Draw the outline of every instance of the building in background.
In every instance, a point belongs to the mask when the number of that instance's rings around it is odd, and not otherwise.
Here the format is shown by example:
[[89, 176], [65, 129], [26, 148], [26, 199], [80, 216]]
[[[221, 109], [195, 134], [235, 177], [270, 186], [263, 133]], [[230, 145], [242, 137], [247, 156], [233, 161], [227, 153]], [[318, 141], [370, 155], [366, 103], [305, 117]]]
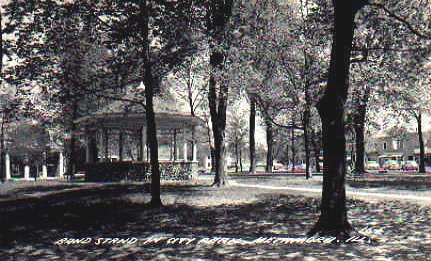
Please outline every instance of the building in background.
[[[399, 162], [404, 161], [413, 160], [419, 163], [419, 156], [420, 152], [419, 147], [419, 139], [417, 133], [405, 128], [392, 128], [383, 133], [369, 138], [366, 144], [366, 161], [377, 161], [381, 167], [389, 160], [394, 160]], [[430, 130], [423, 132], [423, 136], [425, 149], [425, 166], [431, 166], [431, 131]]]

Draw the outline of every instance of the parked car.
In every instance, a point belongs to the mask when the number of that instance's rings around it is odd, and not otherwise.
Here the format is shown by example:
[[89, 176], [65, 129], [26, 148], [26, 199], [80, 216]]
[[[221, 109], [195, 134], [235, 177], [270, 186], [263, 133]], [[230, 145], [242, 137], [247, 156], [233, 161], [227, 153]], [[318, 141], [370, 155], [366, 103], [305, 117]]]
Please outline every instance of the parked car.
[[294, 168], [292, 170], [293, 165], [292, 167], [292, 164], [289, 164], [287, 168], [288, 171], [291, 172], [304, 172], [305, 170], [305, 164], [297, 164], [299, 163], [295, 164]]
[[282, 164], [277, 162], [274, 162], [273, 165], [273, 171], [286, 171], [286, 167]]
[[400, 168], [400, 164], [395, 160], [389, 160], [384, 163], [383, 168], [387, 170], [399, 170]]
[[295, 170], [293, 171], [298, 172], [304, 172], [306, 169], [306, 164], [304, 163], [300, 164], [299, 164], [295, 166]]
[[366, 165], [366, 169], [369, 170], [378, 170], [380, 169], [380, 165], [375, 161], [368, 161]]
[[420, 168], [419, 167], [416, 161], [412, 160], [408, 160], [410, 161], [405, 161], [402, 165], [402, 169], [406, 171], [416, 171]]

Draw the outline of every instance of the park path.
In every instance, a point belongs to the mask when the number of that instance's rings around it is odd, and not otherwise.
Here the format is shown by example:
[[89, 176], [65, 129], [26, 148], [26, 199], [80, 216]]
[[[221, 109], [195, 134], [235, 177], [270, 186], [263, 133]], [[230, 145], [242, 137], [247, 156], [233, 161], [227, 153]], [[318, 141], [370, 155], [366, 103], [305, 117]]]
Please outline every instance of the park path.
[[[402, 201], [414, 203], [422, 205], [431, 205], [431, 193], [429, 192], [410, 191], [393, 190], [382, 188], [364, 189], [360, 189], [348, 187], [346, 189], [347, 197], [349, 198], [375, 202], [376, 201]], [[322, 191], [321, 187], [315, 186], [306, 187], [298, 186], [280, 186], [268, 185], [248, 184], [236, 181], [229, 181], [232, 186], [247, 188], [254, 188], [272, 190], [295, 192], [298, 194], [312, 195], [316, 196], [316, 195], [320, 196]]]

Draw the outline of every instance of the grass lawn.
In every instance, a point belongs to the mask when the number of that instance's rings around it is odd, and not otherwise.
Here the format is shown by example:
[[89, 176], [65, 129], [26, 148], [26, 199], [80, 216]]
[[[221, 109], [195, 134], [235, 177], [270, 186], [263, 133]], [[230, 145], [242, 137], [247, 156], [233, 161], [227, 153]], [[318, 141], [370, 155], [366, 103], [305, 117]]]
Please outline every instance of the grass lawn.
[[[137, 260], [313, 260], [428, 260], [431, 255], [431, 207], [392, 201], [373, 203], [361, 201], [348, 201], [350, 220], [358, 230], [369, 228], [366, 233], [378, 239], [377, 243], [328, 244], [316, 243], [283, 243], [271, 241], [256, 241], [259, 237], [276, 238], [299, 238], [304, 236], [318, 218], [319, 199], [286, 192], [234, 187], [222, 188], [212, 188], [206, 183], [180, 184], [164, 184], [162, 194], [163, 208], [159, 210], [148, 209], [149, 193], [148, 184], [73, 184], [65, 190], [64, 184], [45, 186], [35, 183], [7, 190], [3, 188], [3, 199], [0, 213], [1, 247], [0, 260], [108, 260], [112, 259]], [[137, 243], [125, 244], [110, 243], [96, 244], [100, 238], [138, 239]], [[62, 238], [90, 238], [91, 242], [87, 244], [54, 244]], [[251, 244], [228, 244], [226, 238], [241, 239]], [[144, 240], [155, 237], [161, 238], [157, 243]], [[183, 242], [176, 242], [171, 238], [184, 238]], [[192, 243], [186, 244], [186, 239], [194, 239]], [[12, 193], [17, 198], [9, 198]], [[210, 239], [225, 238], [216, 241]], [[22, 196], [23, 190], [27, 196]]]

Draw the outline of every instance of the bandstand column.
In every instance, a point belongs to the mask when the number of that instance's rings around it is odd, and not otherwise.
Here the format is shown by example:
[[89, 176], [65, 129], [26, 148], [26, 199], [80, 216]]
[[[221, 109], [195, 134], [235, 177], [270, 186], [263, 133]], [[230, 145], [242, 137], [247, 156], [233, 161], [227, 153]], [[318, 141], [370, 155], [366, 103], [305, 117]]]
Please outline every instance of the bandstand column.
[[144, 152], [142, 136], [142, 128], [140, 128], [140, 130], [139, 128], [137, 132], [138, 146], [138, 156], [137, 160], [139, 161], [143, 161], [144, 156]]
[[10, 160], [10, 156], [8, 152], [6, 152], [5, 157], [5, 179], [7, 180], [11, 179], [11, 169]]
[[104, 150], [104, 161], [108, 161], [109, 155], [109, 134], [108, 129], [104, 128], [103, 131], [103, 142], [104, 146], [103, 144]]
[[193, 141], [193, 146], [192, 144], [193, 148], [193, 156], [192, 160], [193, 162], [197, 162], [197, 142], [195, 141]]
[[143, 126], [142, 129], [142, 134], [141, 139], [142, 137], [142, 143], [143, 159], [144, 161], [148, 161], [149, 157], [149, 150], [147, 148], [147, 130], [146, 126]]
[[26, 180], [30, 180], [30, 167], [28, 162], [28, 158], [25, 159], [24, 174], [24, 179]]
[[58, 172], [58, 177], [61, 179], [65, 178], [64, 177], [64, 160], [63, 153], [61, 150], [59, 154]]
[[173, 139], [173, 135], [170, 134], [173, 134], [169, 131], [168, 133], [169, 137], [169, 160], [172, 161], [174, 160], [174, 150], [173, 146], [174, 144]]
[[174, 129], [173, 138], [173, 157], [175, 162], [178, 158], [179, 158], [177, 144], [177, 129]]
[[43, 179], [47, 179], [48, 178], [47, 173], [47, 154], [48, 153], [44, 152], [44, 158], [42, 168], [42, 177]]
[[183, 136], [183, 160], [186, 161], [187, 161], [188, 157], [187, 152], [187, 143], [186, 130], [184, 127]]

